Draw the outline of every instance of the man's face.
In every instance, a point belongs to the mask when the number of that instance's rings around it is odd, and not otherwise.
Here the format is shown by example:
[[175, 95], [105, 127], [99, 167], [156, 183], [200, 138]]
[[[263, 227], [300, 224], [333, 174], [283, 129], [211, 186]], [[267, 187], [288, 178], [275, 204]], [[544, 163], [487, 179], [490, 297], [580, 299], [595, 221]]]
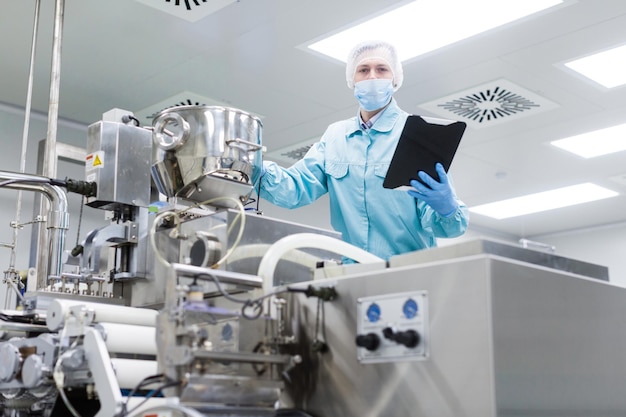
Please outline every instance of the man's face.
[[360, 81], [371, 79], [393, 79], [393, 73], [388, 65], [385, 60], [373, 58], [362, 63], [357, 66], [354, 77], [354, 82], [356, 83]]

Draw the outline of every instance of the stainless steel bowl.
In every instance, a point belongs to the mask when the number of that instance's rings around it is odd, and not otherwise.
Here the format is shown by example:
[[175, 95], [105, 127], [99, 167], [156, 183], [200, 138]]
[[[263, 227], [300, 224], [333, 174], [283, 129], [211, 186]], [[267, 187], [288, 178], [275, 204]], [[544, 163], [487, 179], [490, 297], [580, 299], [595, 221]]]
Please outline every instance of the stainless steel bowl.
[[153, 152], [152, 175], [160, 192], [169, 197], [179, 197], [189, 200], [219, 206], [232, 207], [237, 205], [227, 198], [235, 198], [245, 203], [250, 195], [261, 174], [262, 160], [262, 124], [259, 118], [239, 109], [216, 106], [178, 106], [161, 111], [153, 118]]

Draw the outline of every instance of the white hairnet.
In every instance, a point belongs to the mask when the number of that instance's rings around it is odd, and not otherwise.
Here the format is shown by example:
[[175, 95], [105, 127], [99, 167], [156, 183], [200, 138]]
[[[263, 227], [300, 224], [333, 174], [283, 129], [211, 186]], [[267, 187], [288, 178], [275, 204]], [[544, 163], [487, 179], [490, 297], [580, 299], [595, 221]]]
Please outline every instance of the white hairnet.
[[354, 88], [354, 77], [357, 67], [364, 62], [374, 58], [383, 60], [390, 66], [394, 79], [394, 92], [402, 85], [403, 79], [403, 70], [401, 62], [394, 46], [384, 41], [373, 40], [360, 43], [354, 47], [348, 56], [346, 70], [346, 79], [349, 88]]

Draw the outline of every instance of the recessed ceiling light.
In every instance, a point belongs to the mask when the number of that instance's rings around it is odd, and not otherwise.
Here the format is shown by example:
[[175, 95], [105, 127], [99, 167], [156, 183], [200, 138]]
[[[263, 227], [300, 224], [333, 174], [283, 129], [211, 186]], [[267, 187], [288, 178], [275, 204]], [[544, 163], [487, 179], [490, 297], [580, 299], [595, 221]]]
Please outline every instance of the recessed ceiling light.
[[307, 46], [311, 49], [344, 62], [352, 47], [362, 41], [372, 39], [383, 39], [395, 45], [401, 60], [409, 59], [517, 20], [562, 3], [562, 0], [505, 1], [499, 0], [415, 0], [403, 6], [387, 12]]
[[626, 124], [615, 126], [574, 136], [550, 142], [552, 145], [573, 153], [585, 158], [590, 158], [617, 152], [626, 150]]
[[618, 193], [591, 183], [584, 183], [576, 185], [519, 197], [509, 199], [487, 204], [476, 206], [469, 209], [472, 212], [497, 219], [503, 219], [560, 208], [617, 196]]
[[603, 86], [607, 88], [611, 88], [626, 84], [626, 45], [625, 45], [569, 62], [564, 65]]

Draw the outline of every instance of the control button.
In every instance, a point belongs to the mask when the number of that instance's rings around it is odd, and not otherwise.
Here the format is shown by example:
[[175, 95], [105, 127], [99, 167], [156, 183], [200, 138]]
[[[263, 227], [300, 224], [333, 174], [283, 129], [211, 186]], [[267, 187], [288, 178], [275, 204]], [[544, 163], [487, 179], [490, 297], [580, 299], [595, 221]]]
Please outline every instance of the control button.
[[231, 340], [233, 337], [234, 332], [232, 327], [230, 324], [226, 323], [222, 329], [221, 335], [223, 340], [227, 342]]
[[357, 335], [356, 342], [357, 346], [362, 347], [370, 351], [375, 351], [379, 347], [380, 343], [380, 339], [378, 335], [374, 333], [369, 333], [366, 335]]
[[409, 319], [415, 318], [417, 316], [419, 309], [417, 302], [413, 299], [409, 299], [404, 303], [403, 308], [403, 312], [406, 318]]
[[366, 312], [367, 319], [371, 322], [373, 323], [377, 322], [380, 318], [381, 314], [381, 310], [379, 305], [375, 303], [372, 303], [368, 308]]

